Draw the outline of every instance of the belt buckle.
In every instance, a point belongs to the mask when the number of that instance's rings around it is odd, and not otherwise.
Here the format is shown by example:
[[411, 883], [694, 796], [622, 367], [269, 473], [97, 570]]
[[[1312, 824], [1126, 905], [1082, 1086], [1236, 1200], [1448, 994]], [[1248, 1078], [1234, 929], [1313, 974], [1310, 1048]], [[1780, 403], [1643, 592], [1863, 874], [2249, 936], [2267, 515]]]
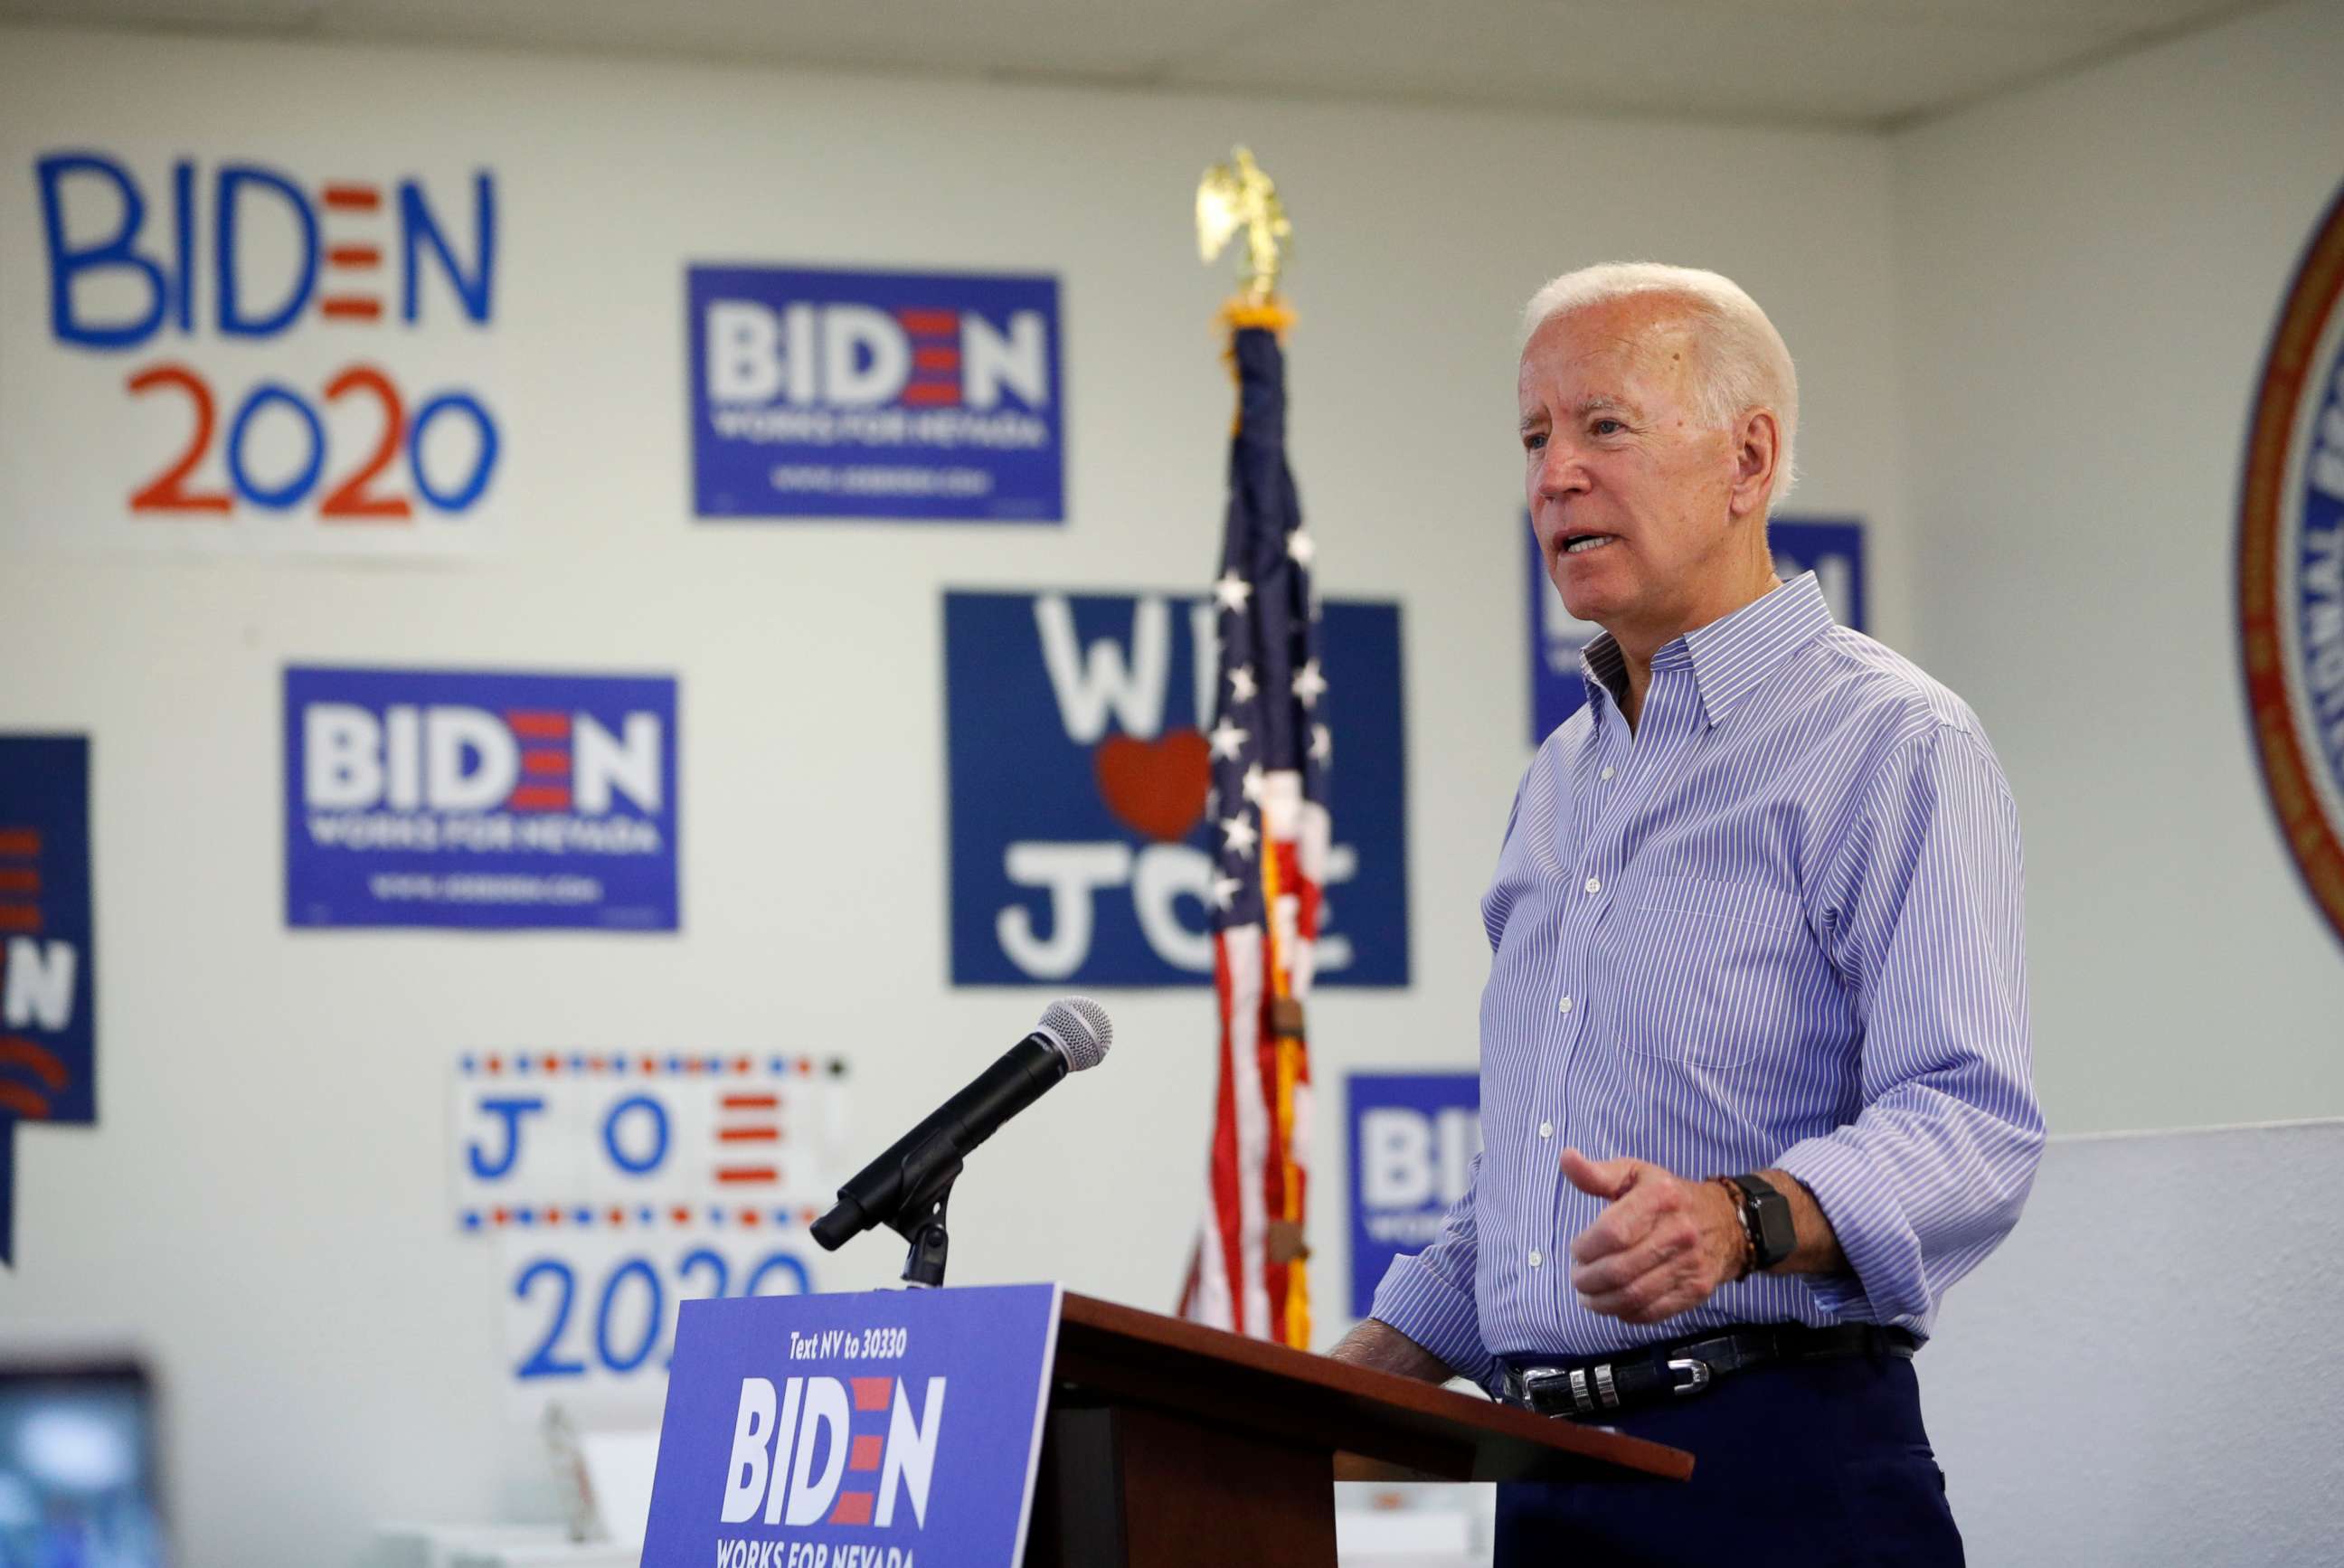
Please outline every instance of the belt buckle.
[[1611, 1368], [1607, 1365], [1595, 1369], [1592, 1374], [1586, 1369], [1538, 1368], [1525, 1370], [1517, 1374], [1526, 1399], [1533, 1411], [1538, 1411], [1541, 1394], [1558, 1387], [1568, 1390], [1571, 1409], [1563, 1413], [1583, 1415], [1595, 1412], [1601, 1406], [1617, 1408], [1618, 1399], [1611, 1385]]
[[1685, 1382], [1672, 1382], [1671, 1394], [1680, 1397], [1702, 1392], [1708, 1389], [1713, 1379], [1713, 1371], [1708, 1362], [1695, 1359], [1672, 1359], [1665, 1363], [1667, 1371], [1672, 1375], [1682, 1372], [1687, 1375]]
[[1526, 1404], [1535, 1413], [1540, 1413], [1541, 1398], [1549, 1389], [1565, 1383], [1569, 1374], [1560, 1368], [1543, 1367], [1521, 1370], [1516, 1375], [1521, 1388]]

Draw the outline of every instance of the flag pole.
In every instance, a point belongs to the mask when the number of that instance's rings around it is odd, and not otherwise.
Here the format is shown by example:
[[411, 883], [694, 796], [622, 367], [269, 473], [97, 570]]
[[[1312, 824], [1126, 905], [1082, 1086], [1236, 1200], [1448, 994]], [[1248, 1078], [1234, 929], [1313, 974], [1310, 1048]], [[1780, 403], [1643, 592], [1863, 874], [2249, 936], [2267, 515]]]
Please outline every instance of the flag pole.
[[1309, 989], [1329, 835], [1323, 784], [1329, 744], [1315, 710], [1326, 686], [1318, 655], [1318, 606], [1309, 575], [1313, 552], [1286, 458], [1286, 391], [1282, 340], [1293, 320], [1277, 285], [1293, 231], [1274, 184], [1243, 147], [1199, 182], [1197, 207], [1200, 255], [1209, 263], [1240, 236], [1239, 291], [1219, 312], [1238, 393], [1220, 573], [1214, 585], [1218, 664], [1210, 742], [1213, 918], [1219, 1072], [1206, 1210], [1182, 1295], [1181, 1315], [1235, 1331], [1308, 1349], [1311, 1327], [1306, 1221], [1311, 1090], [1304, 1004]]

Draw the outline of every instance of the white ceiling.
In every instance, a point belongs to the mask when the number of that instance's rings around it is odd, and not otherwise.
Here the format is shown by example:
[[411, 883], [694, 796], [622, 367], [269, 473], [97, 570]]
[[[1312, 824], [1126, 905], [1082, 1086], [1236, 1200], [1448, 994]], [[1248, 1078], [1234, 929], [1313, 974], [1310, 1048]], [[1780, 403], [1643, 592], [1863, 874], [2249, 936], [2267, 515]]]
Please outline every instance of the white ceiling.
[[496, 46], [1158, 89], [1373, 98], [1559, 112], [1597, 111], [1840, 126], [1892, 127], [2270, 4], [2268, 0], [0, 0], [0, 19], [186, 33]]

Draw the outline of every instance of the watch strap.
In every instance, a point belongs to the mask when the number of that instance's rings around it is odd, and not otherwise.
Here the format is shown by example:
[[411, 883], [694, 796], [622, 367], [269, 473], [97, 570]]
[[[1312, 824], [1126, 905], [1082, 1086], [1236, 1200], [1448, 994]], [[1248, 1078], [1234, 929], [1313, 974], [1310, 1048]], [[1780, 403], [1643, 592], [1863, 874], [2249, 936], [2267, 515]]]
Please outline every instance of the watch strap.
[[1756, 1235], [1744, 1195], [1733, 1178], [1719, 1176], [1711, 1179], [1724, 1189], [1733, 1209], [1743, 1242], [1738, 1270], [1734, 1276], [1735, 1282], [1747, 1279], [1756, 1266], [1758, 1249]]

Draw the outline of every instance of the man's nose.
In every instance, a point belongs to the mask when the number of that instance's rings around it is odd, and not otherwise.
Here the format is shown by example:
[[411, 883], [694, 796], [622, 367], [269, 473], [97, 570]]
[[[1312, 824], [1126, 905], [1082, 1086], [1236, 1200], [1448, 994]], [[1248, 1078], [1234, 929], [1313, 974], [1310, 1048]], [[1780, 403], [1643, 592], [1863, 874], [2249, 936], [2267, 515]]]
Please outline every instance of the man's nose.
[[1573, 448], [1560, 442], [1551, 442], [1541, 452], [1541, 460], [1532, 475], [1532, 500], [1558, 499], [1572, 494], [1585, 492], [1591, 486], [1590, 475], [1580, 453]]

